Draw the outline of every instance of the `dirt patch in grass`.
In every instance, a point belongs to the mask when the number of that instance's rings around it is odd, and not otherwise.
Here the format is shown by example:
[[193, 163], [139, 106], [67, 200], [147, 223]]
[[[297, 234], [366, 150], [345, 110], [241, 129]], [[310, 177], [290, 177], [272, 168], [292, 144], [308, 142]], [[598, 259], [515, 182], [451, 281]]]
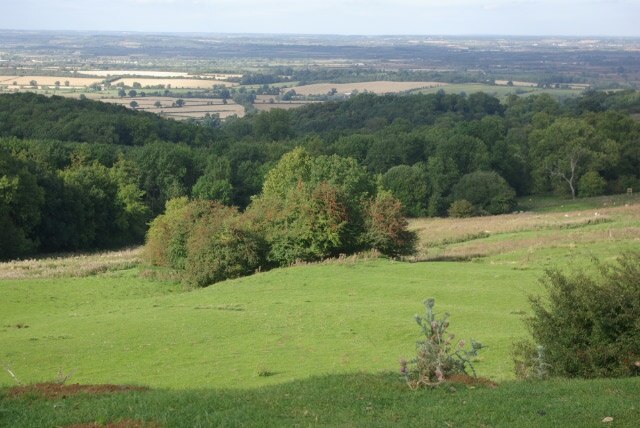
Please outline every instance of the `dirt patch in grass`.
[[19, 397], [30, 394], [44, 397], [50, 399], [62, 398], [79, 394], [87, 394], [96, 395], [118, 393], [133, 391], [146, 391], [148, 388], [140, 386], [104, 384], [94, 385], [71, 384], [67, 385], [55, 383], [39, 383], [37, 384], [12, 387], [7, 392], [8, 397]]
[[448, 383], [457, 384], [463, 384], [467, 386], [495, 388], [499, 385], [498, 384], [486, 378], [480, 377], [475, 377], [464, 374], [455, 374], [446, 379]]
[[64, 428], [156, 428], [162, 426], [154, 422], [150, 422], [127, 419], [116, 422], [111, 422], [104, 424], [99, 424], [94, 422], [88, 423], [68, 425]]

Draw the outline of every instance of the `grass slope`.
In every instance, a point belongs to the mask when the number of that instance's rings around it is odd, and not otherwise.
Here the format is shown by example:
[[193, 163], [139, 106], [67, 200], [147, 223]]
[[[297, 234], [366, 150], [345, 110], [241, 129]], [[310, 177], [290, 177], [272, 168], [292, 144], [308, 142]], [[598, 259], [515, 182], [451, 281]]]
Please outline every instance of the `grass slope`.
[[[527, 201], [538, 212], [486, 218], [454, 220], [422, 219], [411, 223], [422, 241], [418, 260], [467, 258], [472, 261], [416, 263], [350, 259], [275, 270], [185, 293], [177, 282], [157, 279], [167, 275], [128, 262], [138, 257], [138, 252], [64, 260], [54, 259], [0, 264], [0, 304], [0, 361], [25, 383], [52, 380], [58, 371], [75, 373], [70, 382], [142, 384], [159, 389], [108, 396], [75, 396], [60, 400], [43, 400], [33, 395], [10, 399], [7, 388], [0, 388], [0, 426], [58, 426], [74, 423], [105, 423], [125, 420], [150, 421], [165, 426], [280, 426], [284, 425], [413, 426], [601, 426], [603, 417], [613, 416], [615, 426], [635, 426], [640, 417], [640, 379], [584, 381], [512, 382], [511, 342], [525, 335], [522, 319], [528, 312], [527, 295], [542, 291], [538, 279], [546, 268], [571, 265], [589, 269], [592, 256], [610, 259], [626, 249], [638, 248], [640, 241], [640, 206], [636, 197], [562, 202], [563, 208], [548, 199]], [[480, 375], [502, 382], [497, 389], [459, 387], [412, 392], [394, 375], [399, 357], [411, 358], [418, 333], [412, 314], [422, 313], [422, 299], [435, 296], [437, 311], [452, 313], [451, 330], [459, 338], [480, 340], [488, 346], [475, 364]], [[7, 373], [0, 375], [0, 387], [14, 383]]]
[[33, 395], [16, 398], [0, 397], [0, 425], [25, 427], [66, 426], [77, 423], [105, 423], [123, 421], [145, 421], [153, 426], [181, 427], [238, 426], [246, 427], [319, 426], [382, 427], [390, 426], [499, 427], [603, 427], [603, 418], [612, 417], [614, 427], [635, 427], [640, 416], [640, 408], [637, 398], [640, 393], [640, 379], [530, 382], [507, 382], [494, 389], [479, 387], [472, 389], [462, 385], [447, 386], [434, 389], [411, 391], [393, 374], [355, 374], [317, 377], [285, 384], [250, 390], [156, 390], [104, 396], [81, 395], [52, 400], [42, 400]]
[[[26, 383], [51, 379], [59, 369], [66, 371], [75, 370], [74, 381], [85, 383], [138, 383], [159, 387], [252, 387], [330, 373], [396, 370], [398, 357], [411, 357], [418, 330], [412, 315], [423, 312], [422, 299], [435, 296], [437, 310], [452, 312], [452, 331], [467, 340], [472, 337], [490, 346], [477, 366], [481, 375], [497, 379], [512, 377], [509, 350], [512, 340], [523, 335], [522, 313], [527, 310], [526, 295], [538, 290], [537, 273], [517, 271], [508, 267], [485, 264], [427, 263], [396, 263], [385, 260], [304, 266], [276, 270], [182, 294], [172, 284], [140, 279], [132, 269], [114, 276], [41, 280], [3, 281], [0, 309], [0, 358]], [[257, 376], [260, 370], [275, 372], [267, 378]], [[0, 380], [5, 386], [13, 381], [6, 375]]]

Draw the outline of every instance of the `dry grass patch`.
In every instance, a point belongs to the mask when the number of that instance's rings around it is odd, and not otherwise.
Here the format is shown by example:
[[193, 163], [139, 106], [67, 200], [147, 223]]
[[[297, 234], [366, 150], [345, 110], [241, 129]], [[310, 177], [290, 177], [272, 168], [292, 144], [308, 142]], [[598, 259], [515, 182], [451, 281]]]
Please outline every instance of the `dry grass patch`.
[[305, 102], [304, 101], [300, 102], [276, 102], [272, 103], [266, 102], [254, 103], [254, 108], [259, 111], [268, 111], [274, 109], [286, 109], [284, 110], [299, 108], [305, 106], [309, 104], [318, 103], [315, 101], [309, 101]]
[[0, 263], [0, 279], [50, 278], [55, 277], [86, 277], [109, 271], [123, 270], [137, 266], [141, 261], [142, 247], [123, 250], [89, 254], [61, 254], [57, 256], [6, 262]]
[[527, 237], [486, 241], [488, 240], [474, 240], [450, 246], [434, 247], [423, 249], [418, 261], [443, 260], [469, 260], [474, 258], [509, 253], [521, 250], [526, 250], [532, 254], [537, 250], [545, 248], [574, 248], [580, 245], [590, 244], [607, 241], [637, 240], [640, 246], [640, 227], [626, 227], [624, 228], [613, 228], [605, 230], [580, 230], [564, 233], [546, 232], [533, 237]]
[[584, 210], [564, 213], [536, 213], [530, 212], [461, 219], [439, 218], [409, 219], [409, 229], [417, 232], [421, 244], [428, 247], [457, 242], [503, 233], [508, 233], [532, 230], [557, 229], [575, 227], [605, 221], [611, 218], [632, 219], [640, 219], [640, 204], [619, 207]]
[[68, 80], [71, 87], [87, 87], [95, 83], [101, 83], [103, 79], [93, 78], [63, 77], [57, 76], [33, 76], [4, 76], [0, 77], [0, 84], [13, 86], [13, 82], [15, 82], [17, 86], [30, 86], [32, 81], [36, 81], [38, 86], [54, 86], [56, 81], [60, 82], [60, 88], [65, 88], [64, 82]]
[[[635, 239], [640, 237], [640, 229], [629, 223], [640, 219], [640, 204], [626, 206], [576, 211], [564, 213], [523, 213], [463, 219], [436, 218], [432, 219], [414, 219], [409, 221], [409, 229], [418, 233], [419, 243], [417, 259], [423, 260], [444, 259], [460, 259], [491, 255], [526, 248], [537, 248], [558, 245], [569, 245], [573, 242], [590, 242], [609, 239]], [[619, 226], [603, 230], [576, 233], [560, 233], [541, 234], [532, 238], [526, 237], [501, 241], [479, 241], [479, 239], [501, 234], [530, 231], [561, 230], [572, 230], [595, 224], [614, 221], [619, 222]], [[466, 245], [451, 246], [461, 243]]]
[[335, 88], [339, 94], [351, 93], [355, 91], [362, 92], [366, 91], [378, 94], [395, 93], [418, 89], [439, 87], [447, 85], [445, 83], [433, 82], [402, 82], [380, 81], [373, 81], [369, 82], [365, 82], [341, 84], [330, 83], [314, 84], [301, 86], [297, 86], [292, 88], [298, 95], [323, 95], [328, 93]]

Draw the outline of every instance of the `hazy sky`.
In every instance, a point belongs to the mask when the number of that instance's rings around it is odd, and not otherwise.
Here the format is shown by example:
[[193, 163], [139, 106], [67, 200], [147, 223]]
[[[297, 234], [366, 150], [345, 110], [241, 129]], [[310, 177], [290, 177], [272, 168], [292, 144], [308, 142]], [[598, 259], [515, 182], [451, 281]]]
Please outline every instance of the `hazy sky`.
[[0, 29], [97, 30], [171, 32], [362, 34], [452, 34], [549, 35], [595, 35], [640, 36], [640, 0], [348, 0], [10, 0], [0, 0], [2, 11], [0, 15]]

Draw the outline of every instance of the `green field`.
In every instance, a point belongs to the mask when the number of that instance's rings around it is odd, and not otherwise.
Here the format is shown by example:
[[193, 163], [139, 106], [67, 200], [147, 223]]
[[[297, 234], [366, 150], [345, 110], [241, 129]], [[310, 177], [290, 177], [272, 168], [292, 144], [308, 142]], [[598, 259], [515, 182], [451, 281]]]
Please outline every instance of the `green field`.
[[[0, 264], [0, 277], [28, 277], [0, 280], [0, 362], [23, 383], [54, 380], [56, 374], [74, 372], [69, 382], [149, 385], [153, 391], [100, 397], [80, 396], [54, 401], [1, 397], [7, 390], [0, 389], [0, 427], [4, 417], [13, 426], [61, 425], [76, 422], [106, 422], [129, 418], [155, 421], [169, 426], [246, 425], [403, 425], [510, 426], [599, 425], [605, 416], [616, 417], [615, 426], [632, 426], [640, 417], [640, 379], [588, 381], [515, 382], [510, 354], [512, 342], [527, 335], [522, 320], [529, 311], [527, 296], [543, 291], [539, 279], [547, 267], [588, 266], [593, 255], [610, 260], [622, 251], [640, 247], [640, 206], [635, 199], [602, 199], [580, 200], [582, 211], [565, 212], [578, 207], [569, 203], [562, 209], [550, 199], [531, 201], [529, 208], [548, 212], [527, 216], [523, 214], [468, 220], [424, 219], [411, 225], [419, 231], [423, 252], [487, 251], [466, 261], [411, 262], [352, 258], [274, 270], [188, 292], [165, 272], [119, 261], [101, 269], [99, 265], [77, 277], [58, 269], [52, 260]], [[412, 315], [422, 312], [422, 300], [434, 296], [438, 312], [451, 312], [451, 330], [458, 338], [479, 340], [487, 346], [475, 363], [478, 374], [500, 383], [497, 389], [458, 387], [456, 393], [447, 390], [410, 392], [396, 374], [399, 357], [411, 358], [419, 332]], [[0, 386], [7, 387], [16, 383], [6, 370], [0, 375]], [[57, 274], [38, 279], [50, 264]], [[598, 222], [589, 218], [595, 208], [603, 212]], [[489, 233], [478, 234], [476, 228], [495, 228]]]
[[463, 92], [467, 94], [471, 94], [477, 92], [483, 92], [501, 99], [506, 98], [508, 95], [515, 94], [523, 96], [546, 93], [551, 95], [556, 98], [564, 99], [578, 96], [584, 91], [577, 89], [551, 89], [532, 87], [514, 87], [498, 85], [493, 85], [478, 83], [464, 83], [460, 84], [449, 84], [441, 88], [433, 88], [419, 89], [411, 93], [421, 93], [426, 94], [435, 93], [441, 90], [451, 94], [459, 94]]

